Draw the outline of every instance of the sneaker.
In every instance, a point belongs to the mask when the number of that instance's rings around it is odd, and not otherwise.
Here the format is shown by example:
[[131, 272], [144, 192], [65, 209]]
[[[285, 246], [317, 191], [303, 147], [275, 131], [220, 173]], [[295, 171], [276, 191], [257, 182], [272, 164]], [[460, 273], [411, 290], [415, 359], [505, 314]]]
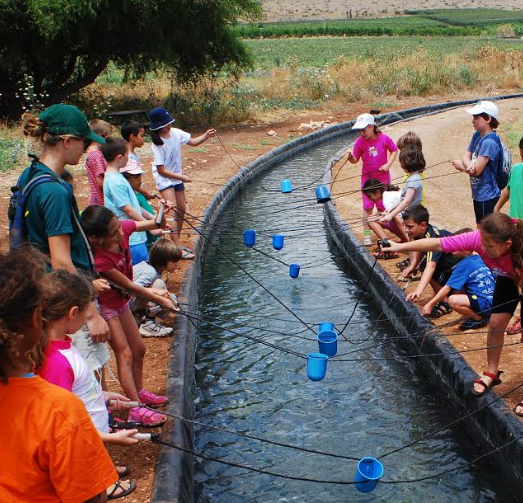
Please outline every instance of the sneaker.
[[139, 422], [141, 426], [148, 427], [155, 427], [160, 426], [166, 422], [167, 418], [165, 415], [151, 410], [144, 407], [134, 407], [130, 409], [129, 420], [135, 422]]
[[137, 394], [142, 404], [150, 406], [155, 407], [161, 406], [167, 404], [169, 401], [166, 396], [157, 395], [149, 391], [144, 389]]
[[166, 327], [158, 323], [154, 320], [147, 320], [140, 326], [139, 330], [140, 334], [144, 337], [163, 337], [167, 336], [171, 334], [174, 328]]
[[363, 242], [364, 246], [372, 246], [372, 239], [370, 235], [365, 235], [364, 238]]
[[459, 330], [469, 330], [481, 328], [487, 325], [488, 318], [483, 317], [479, 320], [477, 320], [469, 319], [463, 323], [459, 326]]

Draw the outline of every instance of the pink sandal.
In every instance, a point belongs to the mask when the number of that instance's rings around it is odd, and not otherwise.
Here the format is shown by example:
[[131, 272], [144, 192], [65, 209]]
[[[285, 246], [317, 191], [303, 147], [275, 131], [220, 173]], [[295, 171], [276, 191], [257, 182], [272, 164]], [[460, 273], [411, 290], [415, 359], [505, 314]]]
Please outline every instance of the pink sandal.
[[166, 422], [167, 417], [163, 414], [156, 412], [145, 407], [134, 407], [130, 409], [129, 420], [136, 422], [140, 422], [142, 426], [147, 427], [155, 427], [160, 426]]

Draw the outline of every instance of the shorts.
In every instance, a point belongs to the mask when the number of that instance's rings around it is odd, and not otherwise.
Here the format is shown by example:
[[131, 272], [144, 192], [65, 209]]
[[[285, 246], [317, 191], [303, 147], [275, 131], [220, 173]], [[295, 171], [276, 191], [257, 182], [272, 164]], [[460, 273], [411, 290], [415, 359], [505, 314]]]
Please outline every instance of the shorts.
[[147, 246], [145, 242], [138, 244], [129, 246], [130, 251], [132, 259], [132, 266], [136, 265], [144, 261], [147, 262], [149, 258], [148, 253]]
[[72, 342], [73, 344], [81, 354], [86, 361], [91, 371], [99, 373], [109, 360], [110, 358], [110, 354], [106, 343], [95, 343], [90, 336], [86, 324], [80, 330], [71, 336]]
[[129, 310], [129, 301], [127, 301], [122, 307], [114, 309], [115, 308], [111, 308], [100, 306], [101, 314], [102, 317], [107, 321], [115, 317], [117, 317], [121, 315], [128, 310]]
[[477, 201], [473, 200], [474, 211], [475, 213], [476, 223], [479, 224], [483, 218], [494, 212], [495, 205], [498, 203], [499, 197], [493, 199], [485, 201]]
[[401, 238], [401, 232], [398, 226], [395, 221], [396, 220], [392, 220], [388, 222], [380, 222], [380, 225], [384, 228], [388, 230], [397, 236]]
[[159, 190], [162, 191], [173, 188], [175, 192], [179, 192], [184, 191], [184, 184], [185, 183], [181, 182], [177, 184], [173, 184], [162, 189]]
[[445, 269], [436, 267], [432, 278], [435, 282], [441, 286], [445, 286], [447, 282], [450, 278], [452, 274], [453, 270], [453, 268], [449, 268]]
[[488, 300], [482, 297], [478, 297], [477, 295], [471, 294], [466, 294], [469, 300], [471, 310], [478, 314], [480, 314], [484, 317], [489, 317], [491, 313], [492, 307], [492, 303]]
[[504, 276], [497, 276], [494, 289], [492, 314], [498, 313], [509, 314], [513, 315], [520, 301], [520, 295], [517, 287], [512, 279]]
[[376, 206], [378, 210], [378, 211], [382, 212], [386, 210], [383, 204], [383, 199], [381, 199], [375, 203], [362, 192], [363, 208], [365, 210], [371, 210]]

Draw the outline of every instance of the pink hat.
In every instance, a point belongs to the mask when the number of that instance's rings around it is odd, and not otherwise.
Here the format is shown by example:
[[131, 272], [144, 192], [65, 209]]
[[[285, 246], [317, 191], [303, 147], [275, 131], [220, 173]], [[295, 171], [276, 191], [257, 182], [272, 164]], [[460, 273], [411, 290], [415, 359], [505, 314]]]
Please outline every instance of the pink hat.
[[129, 159], [128, 162], [125, 167], [124, 167], [120, 169], [120, 173], [127, 173], [132, 175], [136, 175], [145, 173], [141, 168], [140, 163], [133, 159]]

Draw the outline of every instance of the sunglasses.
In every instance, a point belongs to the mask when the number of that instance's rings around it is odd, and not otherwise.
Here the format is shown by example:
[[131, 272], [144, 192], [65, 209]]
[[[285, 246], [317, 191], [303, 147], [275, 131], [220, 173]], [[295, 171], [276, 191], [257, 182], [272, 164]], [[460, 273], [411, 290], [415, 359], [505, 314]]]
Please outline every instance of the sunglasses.
[[71, 136], [73, 135], [70, 135], [66, 136], [62, 136], [63, 139], [69, 138], [73, 138], [78, 140], [82, 140], [84, 144], [84, 151], [88, 149], [88, 147], [92, 144], [92, 140], [83, 137]]

